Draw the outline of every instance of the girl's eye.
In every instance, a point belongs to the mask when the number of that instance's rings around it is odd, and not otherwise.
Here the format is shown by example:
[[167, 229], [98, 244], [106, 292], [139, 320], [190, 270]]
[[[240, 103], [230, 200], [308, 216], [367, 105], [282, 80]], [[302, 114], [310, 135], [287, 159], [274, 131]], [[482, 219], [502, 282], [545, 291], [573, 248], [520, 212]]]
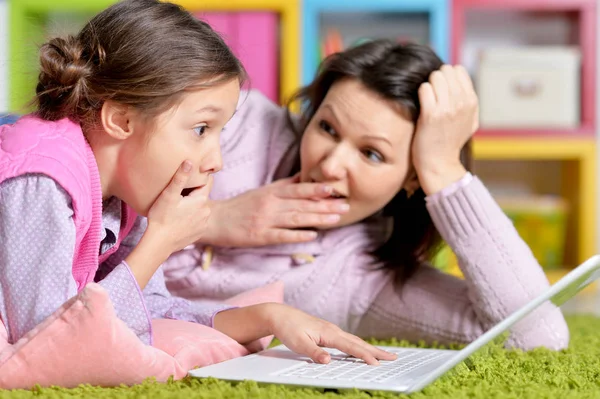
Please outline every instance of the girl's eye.
[[363, 151], [363, 153], [367, 159], [371, 161], [376, 163], [380, 163], [384, 162], [384, 157], [378, 152], [374, 150], [368, 149]]
[[202, 136], [205, 132], [207, 127], [206, 125], [201, 125], [203, 126], [194, 127], [193, 130], [198, 136]]
[[319, 122], [319, 128], [328, 134], [332, 136], [336, 136], [336, 133], [332, 126], [327, 123], [327, 122], [322, 120], [322, 121]]

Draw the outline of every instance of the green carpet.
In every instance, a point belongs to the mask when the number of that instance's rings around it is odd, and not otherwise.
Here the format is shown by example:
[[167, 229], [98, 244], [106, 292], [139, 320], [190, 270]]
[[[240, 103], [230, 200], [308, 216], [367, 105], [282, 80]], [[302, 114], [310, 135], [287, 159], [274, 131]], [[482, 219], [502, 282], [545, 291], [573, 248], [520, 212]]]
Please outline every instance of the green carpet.
[[[600, 319], [588, 316], [572, 316], [567, 318], [571, 332], [571, 344], [569, 349], [558, 354], [541, 348], [528, 353], [503, 350], [499, 344], [491, 344], [473, 356], [469, 362], [462, 364], [423, 391], [410, 396], [414, 398], [551, 398], [569, 399], [600, 398]], [[184, 379], [180, 381], [161, 384], [150, 381], [134, 387], [102, 388], [84, 386], [74, 389], [55, 388], [12, 391], [0, 391], [0, 398], [26, 398], [33, 397], [56, 398], [86, 398], [91, 397], [114, 398], [271, 398], [338, 398], [343, 399], [408, 397], [379, 392], [364, 392], [356, 391], [339, 393], [313, 389], [302, 389], [277, 386], [259, 386], [253, 382], [234, 384], [213, 380]], [[400, 341], [392, 344], [405, 346]]]

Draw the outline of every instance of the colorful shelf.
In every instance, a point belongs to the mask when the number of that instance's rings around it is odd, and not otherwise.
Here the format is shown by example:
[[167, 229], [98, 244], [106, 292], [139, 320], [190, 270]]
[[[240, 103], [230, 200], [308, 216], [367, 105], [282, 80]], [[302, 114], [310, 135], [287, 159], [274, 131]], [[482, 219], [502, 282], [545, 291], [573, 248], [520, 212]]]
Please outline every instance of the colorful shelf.
[[448, 30], [449, 13], [448, 0], [322, 0], [304, 0], [302, 4], [302, 35], [303, 39], [302, 50], [302, 84], [308, 84], [314, 76], [319, 62], [320, 24], [322, 13], [355, 13], [359, 12], [378, 13], [401, 13], [405, 14], [424, 13], [429, 14], [429, 32], [430, 44], [443, 60], [448, 60]]
[[[581, 49], [582, 56], [581, 79], [581, 127], [573, 130], [566, 130], [558, 134], [583, 134], [591, 137], [595, 135], [596, 117], [596, 33], [596, 0], [460, 0], [454, 0], [451, 12], [452, 20], [451, 39], [451, 59], [453, 63], [462, 63], [462, 55], [463, 45], [465, 41], [466, 21], [466, 13], [471, 11], [484, 10], [507, 10], [523, 12], [548, 12], [573, 13], [578, 16], [579, 28], [577, 34], [578, 44]], [[544, 131], [528, 130], [527, 134], [553, 135], [554, 131]], [[502, 134], [514, 134], [510, 131], [503, 131]]]
[[[54, 12], [76, 12], [93, 14], [111, 5], [116, 0], [88, 0], [84, 1], [72, 0], [9, 0], [9, 18], [10, 22], [9, 35], [10, 48], [9, 53], [11, 61], [9, 68], [9, 110], [18, 113], [25, 113], [25, 105], [32, 99], [38, 62], [37, 55], [37, 46], [43, 42], [45, 25], [48, 15]], [[299, 86], [299, 36], [299, 4], [297, 0], [230, 0], [226, 1], [216, 0], [174, 0], [179, 4], [194, 12], [201, 11], [227, 11], [231, 12], [250, 11], [268, 11], [279, 14], [281, 41], [278, 60], [279, 68], [279, 80], [278, 84], [279, 98], [283, 100], [289, 97]]]
[[590, 138], [529, 138], [475, 138], [473, 149], [474, 157], [479, 160], [524, 160], [539, 161], [548, 160], [563, 161], [565, 172], [562, 177], [562, 196], [569, 199], [574, 206], [574, 226], [571, 230], [576, 236], [577, 258], [580, 263], [597, 252], [597, 149], [595, 140]]

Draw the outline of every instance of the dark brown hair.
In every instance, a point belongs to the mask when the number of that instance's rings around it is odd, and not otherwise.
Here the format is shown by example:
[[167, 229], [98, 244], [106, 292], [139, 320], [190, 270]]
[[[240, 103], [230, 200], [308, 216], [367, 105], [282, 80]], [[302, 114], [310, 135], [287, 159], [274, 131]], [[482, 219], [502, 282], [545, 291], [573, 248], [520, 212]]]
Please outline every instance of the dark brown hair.
[[[416, 125], [420, 112], [420, 105], [418, 97], [418, 89], [422, 83], [427, 82], [431, 73], [440, 69], [444, 62], [428, 47], [415, 44], [402, 44], [388, 39], [378, 39], [327, 57], [321, 64], [318, 74], [313, 82], [296, 93], [290, 103], [299, 101], [302, 108], [301, 123], [297, 132], [301, 134], [317, 111], [330, 88], [337, 82], [343, 79], [356, 79], [369, 89], [387, 99], [397, 102], [407, 111]], [[393, 230], [388, 240], [374, 251], [374, 255], [383, 263], [384, 267], [394, 271], [398, 279], [404, 281], [410, 277], [423, 262], [430, 261], [440, 249], [442, 240], [426, 208], [424, 191], [420, 189], [408, 197], [405, 190], [401, 190], [384, 208], [383, 214], [393, 218]], [[461, 161], [469, 170], [471, 156], [469, 143], [461, 150]], [[295, 126], [289, 113], [290, 125]]]
[[184, 91], [238, 78], [241, 84], [245, 76], [242, 65], [222, 39], [208, 24], [197, 19], [181, 7], [171, 3], [154, 0], [127, 0], [116, 3], [98, 14], [87, 23], [78, 35], [52, 39], [40, 48], [41, 69], [36, 91], [37, 114], [45, 120], [58, 120], [66, 117], [83, 124], [94, 122], [104, 102], [108, 100], [134, 107], [152, 116], [173, 105]]

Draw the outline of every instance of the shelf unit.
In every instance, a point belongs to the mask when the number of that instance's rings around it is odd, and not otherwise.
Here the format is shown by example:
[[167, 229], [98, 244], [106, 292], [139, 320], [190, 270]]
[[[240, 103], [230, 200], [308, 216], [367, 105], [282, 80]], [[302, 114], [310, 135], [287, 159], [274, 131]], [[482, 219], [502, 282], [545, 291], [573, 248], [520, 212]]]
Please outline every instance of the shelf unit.
[[[9, 0], [9, 42], [10, 46], [9, 53], [11, 61], [9, 68], [9, 111], [20, 113], [26, 112], [25, 104], [32, 98], [37, 66], [37, 45], [43, 42], [45, 25], [49, 14], [55, 12], [74, 12], [92, 15], [111, 5], [116, 0], [54, 0], [50, 2], [43, 0]], [[279, 17], [279, 30], [281, 37], [281, 44], [278, 57], [280, 66], [278, 88], [280, 101], [288, 98], [299, 85], [300, 79], [299, 52], [299, 4], [297, 0], [173, 0], [192, 12], [223, 12], [264, 11], [277, 13]]]
[[451, 49], [451, 59], [454, 64], [463, 62], [462, 47], [465, 41], [466, 27], [466, 12], [482, 10], [487, 11], [493, 10], [502, 11], [506, 10], [522, 12], [553, 13], [576, 13], [579, 20], [578, 42], [582, 52], [581, 85], [581, 126], [575, 129], [532, 129], [522, 130], [516, 129], [486, 130], [482, 129], [478, 134], [482, 136], [520, 136], [524, 135], [553, 136], [567, 136], [578, 135], [591, 137], [595, 135], [596, 122], [596, 0], [453, 0], [452, 12]]
[[342, 13], [346, 14], [363, 12], [372, 13], [390, 13], [409, 14], [424, 13], [429, 16], [429, 40], [432, 47], [444, 60], [448, 60], [448, 50], [449, 46], [448, 39], [449, 6], [447, 0], [318, 0], [303, 0], [302, 7], [302, 84], [310, 83], [319, 65], [318, 52], [320, 40], [321, 18], [326, 13]]
[[474, 143], [474, 155], [477, 160], [486, 161], [520, 160], [531, 161], [554, 161], [560, 163], [562, 170], [561, 176], [544, 176], [550, 179], [555, 178], [560, 179], [560, 195], [568, 200], [571, 209], [567, 230], [567, 243], [576, 253], [567, 266], [573, 266], [597, 252], [597, 223], [596, 216], [597, 200], [596, 131], [597, 127], [596, 110], [596, 0], [454, 0], [452, 5], [451, 56], [452, 63], [464, 63], [463, 47], [467, 39], [467, 13], [474, 12], [504, 11], [542, 15], [564, 15], [577, 20], [577, 29], [572, 40], [578, 44], [582, 54], [581, 77], [581, 119], [580, 126], [570, 129], [529, 129], [525, 128], [497, 129], [482, 128], [476, 133]]

